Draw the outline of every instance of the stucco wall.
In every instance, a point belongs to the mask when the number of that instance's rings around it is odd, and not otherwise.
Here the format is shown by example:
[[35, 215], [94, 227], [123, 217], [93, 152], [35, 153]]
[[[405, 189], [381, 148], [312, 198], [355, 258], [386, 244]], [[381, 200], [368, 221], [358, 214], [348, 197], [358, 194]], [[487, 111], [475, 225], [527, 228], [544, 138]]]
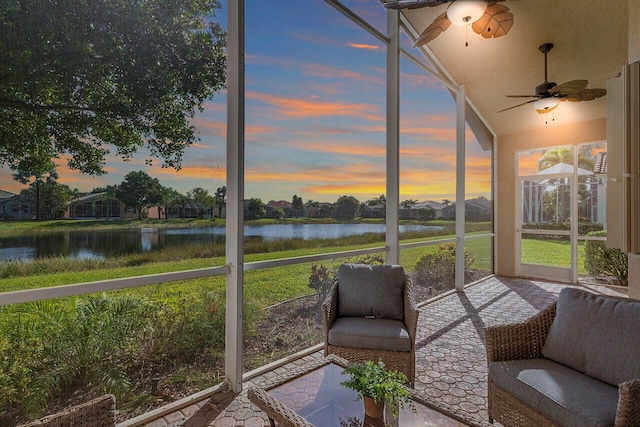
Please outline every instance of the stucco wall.
[[629, 63], [640, 61], [640, 0], [629, 0]]
[[514, 276], [516, 259], [515, 248], [515, 235], [516, 155], [517, 151], [571, 144], [576, 144], [606, 140], [606, 119], [598, 119], [592, 121], [563, 125], [550, 125], [537, 129], [524, 132], [499, 136], [497, 143], [497, 192], [498, 208], [496, 213], [498, 244], [498, 257], [497, 274], [507, 276]]

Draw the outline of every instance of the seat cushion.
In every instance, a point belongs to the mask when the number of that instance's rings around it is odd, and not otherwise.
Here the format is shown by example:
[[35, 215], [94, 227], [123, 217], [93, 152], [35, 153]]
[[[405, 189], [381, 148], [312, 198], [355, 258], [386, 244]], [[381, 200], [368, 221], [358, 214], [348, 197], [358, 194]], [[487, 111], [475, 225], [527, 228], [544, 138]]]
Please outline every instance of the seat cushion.
[[355, 317], [343, 317], [337, 319], [329, 331], [328, 336], [328, 343], [332, 345], [348, 347], [398, 351], [411, 351], [411, 341], [409, 333], [403, 322], [398, 320]]
[[640, 378], [640, 301], [622, 299], [603, 296], [573, 288], [565, 288], [560, 293], [557, 304], [557, 314], [552, 324], [542, 352], [545, 357], [565, 365], [615, 386], [627, 381]]
[[618, 392], [617, 388], [563, 365], [547, 359], [526, 359], [522, 360], [493, 362], [489, 364], [489, 378], [497, 385], [518, 398], [526, 404], [559, 424], [569, 426], [610, 426], [614, 425], [618, 399]]
[[338, 317], [362, 317], [369, 316], [399, 320], [403, 320], [404, 314], [403, 294], [404, 288], [404, 271], [401, 266], [393, 265], [381, 265], [375, 266], [359, 264], [344, 264], [339, 267], [338, 274]]

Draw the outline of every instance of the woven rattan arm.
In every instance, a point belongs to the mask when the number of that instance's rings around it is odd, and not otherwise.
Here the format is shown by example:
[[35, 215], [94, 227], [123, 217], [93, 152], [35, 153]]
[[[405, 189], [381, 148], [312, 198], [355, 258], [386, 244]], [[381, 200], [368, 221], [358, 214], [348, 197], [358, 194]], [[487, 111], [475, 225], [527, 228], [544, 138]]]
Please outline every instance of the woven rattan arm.
[[636, 427], [640, 426], [640, 379], [629, 381], [619, 385], [619, 400], [616, 414], [615, 427]]
[[277, 421], [280, 425], [288, 427], [313, 427], [313, 425], [308, 422], [303, 418], [274, 398], [261, 388], [257, 387], [252, 387], [247, 391], [249, 400], [255, 404], [271, 419]]
[[496, 361], [524, 359], [541, 357], [541, 353], [552, 322], [555, 317], [556, 309], [556, 303], [554, 302], [540, 313], [524, 322], [507, 325], [494, 326], [485, 328], [485, 333], [487, 357], [488, 363]]
[[415, 344], [415, 339], [416, 335], [419, 312], [416, 306], [414, 296], [413, 285], [409, 277], [405, 275], [404, 300], [404, 320], [410, 335], [412, 339], [412, 346], [416, 345]]
[[329, 330], [335, 321], [337, 317], [338, 307], [338, 283], [337, 278], [322, 305], [322, 309], [324, 324], [324, 340], [325, 348], [324, 355], [327, 356], [328, 354], [328, 336]]

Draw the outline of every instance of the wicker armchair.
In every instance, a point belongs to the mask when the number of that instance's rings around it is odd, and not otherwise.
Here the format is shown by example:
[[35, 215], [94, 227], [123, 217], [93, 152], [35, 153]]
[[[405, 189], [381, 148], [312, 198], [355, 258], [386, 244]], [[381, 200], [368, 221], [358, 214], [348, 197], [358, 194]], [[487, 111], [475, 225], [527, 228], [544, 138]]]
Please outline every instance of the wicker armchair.
[[[402, 314], [402, 323], [404, 323], [404, 330], [409, 334], [410, 348], [405, 351], [389, 350], [375, 348], [375, 339], [371, 340], [372, 345], [359, 346], [355, 345], [337, 345], [331, 341], [330, 332], [340, 317], [339, 302], [340, 277], [339, 275], [322, 306], [324, 321], [324, 355], [334, 354], [352, 362], [362, 362], [368, 360], [376, 361], [382, 360], [388, 369], [396, 369], [406, 374], [409, 384], [413, 385], [415, 377], [415, 343], [418, 318], [419, 313], [415, 305], [412, 289], [412, 284], [409, 278], [402, 271], [403, 283], [401, 307], [397, 308]], [[375, 322], [371, 322], [372, 329], [377, 329]], [[378, 266], [382, 268], [391, 266]], [[383, 304], [388, 302], [383, 300]]]
[[[521, 323], [489, 327], [485, 329], [486, 347], [488, 363], [513, 360], [543, 358], [542, 351], [553, 321], [556, 316], [557, 302], [554, 302], [537, 315]], [[506, 426], [557, 426], [559, 425], [497, 385], [488, 377], [488, 413], [491, 424], [495, 420]], [[628, 426], [640, 426], [640, 380], [634, 380], [618, 385], [619, 397], [615, 421], [615, 427]]]
[[112, 394], [107, 394], [82, 404], [68, 408], [60, 412], [20, 426], [21, 427], [115, 427], [115, 398]]

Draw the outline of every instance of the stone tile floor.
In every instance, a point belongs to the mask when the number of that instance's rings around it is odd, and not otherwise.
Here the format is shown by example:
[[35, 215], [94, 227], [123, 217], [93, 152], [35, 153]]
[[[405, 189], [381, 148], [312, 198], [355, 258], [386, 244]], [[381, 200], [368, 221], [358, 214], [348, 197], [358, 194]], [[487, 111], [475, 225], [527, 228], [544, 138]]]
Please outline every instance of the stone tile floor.
[[[483, 328], [487, 326], [521, 321], [537, 313], [556, 299], [559, 292], [566, 285], [533, 280], [493, 277], [466, 288], [465, 293], [453, 293], [421, 306], [417, 338], [415, 390], [445, 404], [450, 408], [481, 426], [487, 423], [487, 407], [486, 359]], [[305, 365], [310, 360], [322, 357], [322, 352], [318, 351], [258, 376], [244, 384], [244, 392], [236, 396], [224, 389], [207, 399], [148, 423], [146, 427], [176, 427], [180, 426], [197, 427], [213, 426], [222, 427], [234, 426], [261, 427], [270, 425], [265, 415], [247, 399], [246, 389], [276, 376], [281, 375], [293, 366]], [[625, 295], [627, 291], [594, 285], [581, 285], [595, 292], [616, 295]], [[435, 419], [424, 424], [434, 426], [445, 425]]]

